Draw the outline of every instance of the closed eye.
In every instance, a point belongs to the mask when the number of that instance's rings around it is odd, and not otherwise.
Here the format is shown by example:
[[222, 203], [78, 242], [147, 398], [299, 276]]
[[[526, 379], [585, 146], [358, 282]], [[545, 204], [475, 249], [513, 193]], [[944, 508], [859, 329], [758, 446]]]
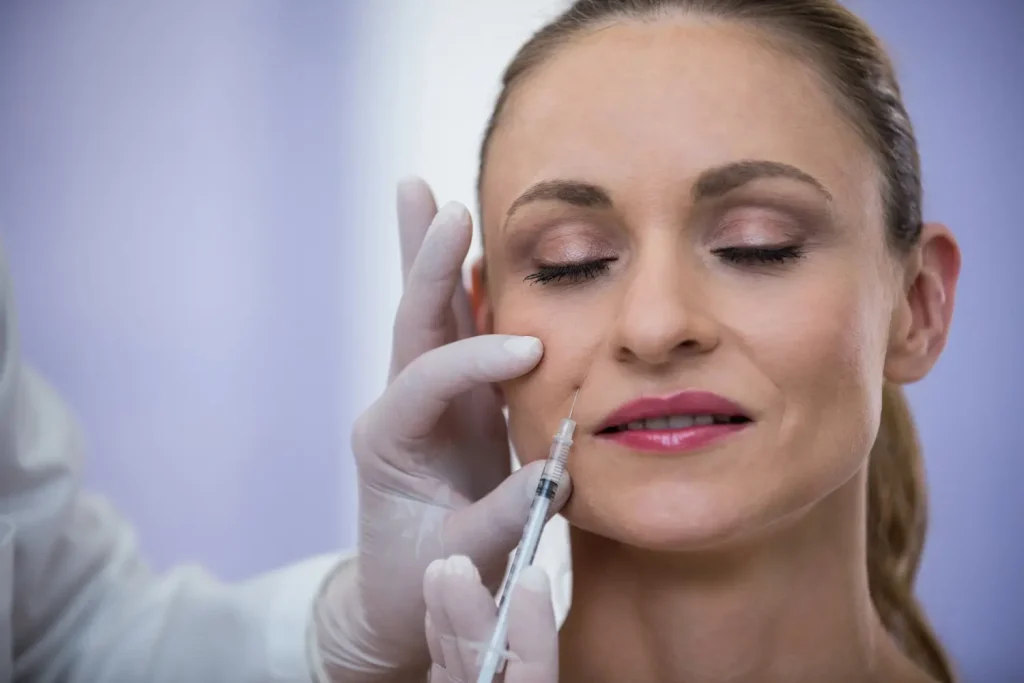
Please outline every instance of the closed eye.
[[524, 279], [532, 283], [547, 284], [559, 283], [566, 284], [574, 284], [595, 278], [607, 271], [610, 264], [616, 260], [615, 258], [604, 258], [592, 261], [577, 263], [551, 264], [543, 264], [538, 266], [536, 271]]
[[789, 245], [778, 247], [725, 247], [714, 250], [715, 254], [724, 260], [737, 265], [781, 265], [801, 258], [804, 252], [802, 245]]

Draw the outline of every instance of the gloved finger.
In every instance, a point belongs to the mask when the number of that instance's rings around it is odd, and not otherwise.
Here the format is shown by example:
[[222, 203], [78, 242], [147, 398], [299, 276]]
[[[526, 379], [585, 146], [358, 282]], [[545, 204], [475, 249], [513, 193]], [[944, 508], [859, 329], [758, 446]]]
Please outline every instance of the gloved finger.
[[442, 582], [443, 599], [444, 607], [458, 645], [461, 658], [461, 670], [474, 680], [479, 674], [482, 647], [486, 647], [496, 623], [497, 609], [494, 599], [482, 582], [480, 573], [467, 556], [453, 555], [446, 560]]
[[411, 176], [400, 180], [397, 187], [396, 197], [402, 269], [403, 286], [407, 283], [411, 267], [422, 245], [425, 234], [437, 212], [436, 202], [430, 187], [422, 178]]
[[[432, 662], [443, 670], [445, 658], [439, 632], [437, 628], [434, 624], [429, 609], [425, 617], [425, 632], [429, 651]], [[424, 586], [424, 595], [426, 595], [426, 577], [425, 575]]]
[[[544, 466], [543, 461], [536, 461], [525, 465], [506, 479], [481, 500], [451, 513], [444, 522], [443, 539], [444, 551], [448, 554], [466, 555], [487, 575], [497, 562], [504, 563], [520, 541]], [[552, 516], [562, 508], [571, 494], [572, 484], [568, 472], [564, 472], [550, 510]]]
[[546, 572], [540, 566], [534, 565], [524, 569], [510, 597], [508, 642], [510, 651], [516, 655], [510, 659], [505, 676], [505, 683], [557, 683], [559, 667], [558, 658], [558, 634], [552, 599], [551, 584]]
[[453, 399], [476, 386], [514, 379], [532, 370], [540, 360], [544, 348], [536, 338], [507, 335], [482, 335], [450, 343], [422, 354], [407, 366], [394, 380], [373, 411], [372, 420], [382, 431], [406, 440], [416, 440], [426, 437], [432, 430]]
[[425, 630], [432, 664], [428, 674], [427, 683], [462, 683], [450, 676], [444, 665], [445, 658], [441, 641], [440, 635], [432, 620], [429, 611], [426, 614]]
[[424, 578], [424, 599], [430, 622], [435, 630], [437, 641], [440, 647], [440, 659], [431, 651], [433, 664], [441, 666], [452, 680], [461, 681], [465, 680], [465, 673], [462, 668], [462, 659], [452, 625], [449, 621], [445, 606], [444, 581], [446, 560], [440, 559], [432, 562], [428, 565]]
[[452, 318], [452, 299], [457, 287], [462, 286], [461, 267], [468, 251], [472, 232], [468, 210], [456, 203], [448, 203], [437, 213], [412, 264], [407, 284], [399, 304], [394, 323], [391, 371], [392, 378], [420, 355], [443, 344]]

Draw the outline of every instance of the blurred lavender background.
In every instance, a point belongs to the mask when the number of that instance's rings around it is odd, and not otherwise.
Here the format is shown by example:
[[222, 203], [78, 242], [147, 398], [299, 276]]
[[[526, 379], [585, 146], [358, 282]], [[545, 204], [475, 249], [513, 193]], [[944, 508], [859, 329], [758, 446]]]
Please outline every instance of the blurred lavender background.
[[[359, 3], [348, 0], [183, 0], [143, 3], [5, 0], [0, 6], [0, 232], [15, 278], [26, 354], [64, 394], [84, 423], [89, 445], [88, 482], [113, 498], [139, 530], [143, 547], [158, 567], [194, 558], [231, 579], [354, 542], [354, 488], [347, 436], [353, 417], [381, 390], [400, 279], [392, 207], [393, 180], [408, 172], [422, 173], [445, 199], [472, 204], [476, 148], [504, 62], [533, 29], [565, 3], [556, 1], [398, 0]], [[951, 344], [933, 375], [910, 390], [928, 458], [933, 518], [919, 592], [968, 682], [1024, 681], [1024, 659], [1018, 641], [1024, 630], [1024, 529], [1024, 433], [1017, 429], [1024, 364], [1017, 348], [1024, 326], [1020, 256], [1024, 242], [1016, 205], [1023, 156], [1024, 4], [1015, 0], [849, 0], [885, 40], [894, 57], [922, 148], [928, 218], [948, 222], [959, 236], [965, 260]]]
[[242, 577], [351, 542], [352, 503], [343, 386], [350, 359], [343, 346], [345, 271], [346, 135], [352, 135], [344, 102], [356, 56], [341, 3], [240, 0], [152, 2], [5, 1], [0, 7], [0, 233], [13, 271], [25, 354], [65, 396], [84, 424], [88, 446], [87, 481], [109, 495], [138, 527], [142, 546], [157, 567], [195, 558], [227, 578]]

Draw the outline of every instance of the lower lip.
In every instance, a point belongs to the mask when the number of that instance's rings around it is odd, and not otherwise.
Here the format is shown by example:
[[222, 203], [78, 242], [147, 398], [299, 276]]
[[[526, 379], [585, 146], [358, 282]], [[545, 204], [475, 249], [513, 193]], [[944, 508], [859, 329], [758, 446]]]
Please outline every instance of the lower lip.
[[599, 438], [607, 440], [635, 450], [665, 453], [683, 453], [697, 450], [722, 440], [750, 426], [751, 422], [736, 424], [718, 424], [697, 426], [681, 429], [647, 430], [627, 430], [604, 434], [600, 434]]

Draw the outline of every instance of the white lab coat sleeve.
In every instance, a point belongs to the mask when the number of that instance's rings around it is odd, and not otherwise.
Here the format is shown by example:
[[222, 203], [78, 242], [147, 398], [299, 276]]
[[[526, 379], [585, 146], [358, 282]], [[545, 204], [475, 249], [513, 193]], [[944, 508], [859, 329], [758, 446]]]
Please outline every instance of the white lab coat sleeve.
[[37, 375], [20, 363], [11, 294], [4, 257], [0, 254], [0, 523], [0, 527], [14, 529], [14, 561], [8, 577], [0, 576], [0, 588], [11, 591], [10, 614], [0, 614], [0, 620], [9, 620], [14, 680], [37, 683], [301, 683], [312, 680], [305, 659], [306, 625], [315, 591], [339, 558], [322, 556], [235, 586], [219, 582], [198, 568], [181, 567], [161, 575], [153, 574], [140, 559], [131, 529], [104, 500], [81, 491], [78, 428], [60, 399]]

